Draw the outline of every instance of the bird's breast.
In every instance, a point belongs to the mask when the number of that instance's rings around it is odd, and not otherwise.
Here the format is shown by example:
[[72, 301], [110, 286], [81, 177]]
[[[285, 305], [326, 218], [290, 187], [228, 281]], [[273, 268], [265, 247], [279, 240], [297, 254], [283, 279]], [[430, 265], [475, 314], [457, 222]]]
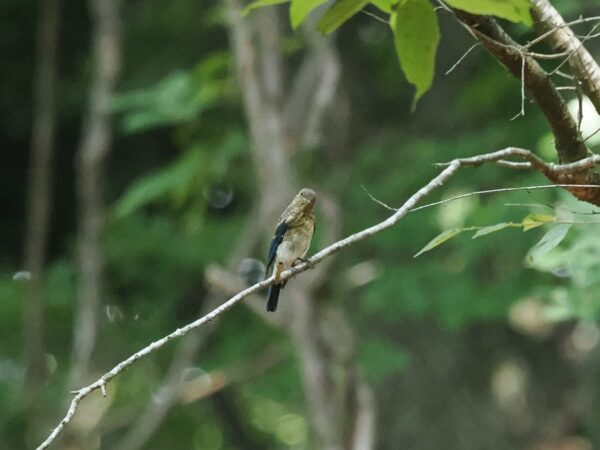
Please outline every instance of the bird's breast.
[[283, 240], [277, 250], [277, 260], [284, 263], [287, 266], [291, 266], [298, 258], [302, 258], [307, 252], [311, 236], [307, 229], [300, 228], [293, 228], [287, 231]]

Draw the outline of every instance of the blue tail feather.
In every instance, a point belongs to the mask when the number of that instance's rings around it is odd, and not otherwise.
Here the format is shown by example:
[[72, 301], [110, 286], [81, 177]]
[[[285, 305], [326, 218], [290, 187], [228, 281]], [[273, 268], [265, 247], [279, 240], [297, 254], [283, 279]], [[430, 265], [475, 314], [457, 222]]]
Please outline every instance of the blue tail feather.
[[277, 308], [280, 291], [283, 285], [280, 284], [274, 284], [269, 287], [268, 293], [266, 310], [270, 312], [274, 312]]

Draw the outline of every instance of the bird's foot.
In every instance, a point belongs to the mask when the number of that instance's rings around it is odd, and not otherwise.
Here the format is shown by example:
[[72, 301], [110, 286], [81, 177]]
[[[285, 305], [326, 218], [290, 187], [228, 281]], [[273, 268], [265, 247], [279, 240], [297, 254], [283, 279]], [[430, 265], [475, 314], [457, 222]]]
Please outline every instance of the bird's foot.
[[314, 269], [316, 264], [309, 260], [311, 259], [302, 258], [298, 258], [297, 262], [298, 261], [299, 261], [303, 263], [306, 263], [310, 269]]

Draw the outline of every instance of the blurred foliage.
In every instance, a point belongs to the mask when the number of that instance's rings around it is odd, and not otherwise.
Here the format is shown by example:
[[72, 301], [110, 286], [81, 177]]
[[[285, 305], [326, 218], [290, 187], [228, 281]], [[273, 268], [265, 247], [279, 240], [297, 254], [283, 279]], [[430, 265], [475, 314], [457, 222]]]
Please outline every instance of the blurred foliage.
[[544, 289], [544, 294], [548, 299], [546, 314], [553, 321], [563, 321], [573, 319], [581, 319], [593, 322], [600, 318], [600, 303], [595, 291], [600, 282], [600, 242], [597, 238], [597, 227], [599, 223], [595, 217], [598, 213], [597, 209], [587, 205], [575, 202], [564, 194], [558, 210], [563, 219], [574, 223], [577, 231], [570, 236], [565, 245], [552, 248], [544, 258], [535, 258], [536, 246], [530, 251], [527, 260], [529, 266], [564, 281], [554, 286]]
[[[337, 255], [322, 299], [344, 306], [359, 337], [357, 363], [377, 393], [379, 409], [397, 414], [380, 418], [378, 449], [398, 449], [394, 433], [416, 436], [452, 433], [455, 414], [438, 414], [438, 408], [458, 404], [483, 412], [493, 403], [493, 370], [507, 355], [527, 362], [533, 398], [559, 402], [559, 389], [571, 379], [558, 344], [550, 338], [524, 336], [510, 327], [511, 311], [524, 299], [536, 297], [550, 321], [584, 320], [596, 323], [600, 305], [595, 289], [600, 282], [600, 241], [593, 222], [595, 210], [569, 200], [568, 195], [551, 190], [476, 196], [409, 214], [400, 224]], [[195, 319], [208, 294], [203, 272], [210, 263], [225, 263], [245, 228], [255, 193], [254, 170], [219, 2], [153, 0], [126, 3], [123, 25], [126, 46], [125, 73], [114, 105], [119, 125], [108, 173], [109, 217], [104, 238], [107, 271], [99, 346], [94, 365], [101, 372], [162, 335]], [[515, 145], [535, 149], [545, 158], [554, 156], [546, 124], [533, 105], [527, 104], [526, 116], [509, 122], [520, 107], [519, 85], [482, 51], [474, 51], [447, 77], [441, 75], [472, 45], [462, 30], [440, 16], [442, 34], [436, 65], [427, 69], [438, 77], [413, 116], [409, 113], [413, 88], [402, 80], [388, 26], [360, 13], [339, 30], [338, 39], [352, 114], [351, 145], [334, 155], [325, 147], [298, 154], [293, 160], [305, 184], [333, 192], [344, 213], [343, 234], [357, 232], [391, 213], [370, 199], [361, 186], [388, 205], [397, 206], [439, 171], [431, 164]], [[22, 314], [27, 279], [12, 279], [20, 267], [24, 194], [31, 116], [30, 82], [23, 74], [33, 74], [34, 2], [10, 1], [0, 5], [2, 58], [9, 70], [1, 71], [1, 140], [6, 158], [0, 166], [1, 199], [6, 208], [0, 227], [0, 448], [24, 448]], [[90, 72], [86, 46], [89, 26], [84, 3], [67, 1], [63, 9], [58, 147], [52, 239], [46, 276], [48, 368], [53, 369], [42, 400], [49, 422], [39, 425], [44, 433], [63, 412], [71, 361], [73, 312], [77, 297], [75, 206], [71, 169]], [[305, 398], [294, 344], [240, 304], [216, 325], [204, 349], [187, 373], [201, 375], [220, 370], [240, 376], [239, 362], [251, 364], [269, 349], [279, 356], [273, 366], [231, 383], [221, 393], [235, 398], [235, 406], [257, 448], [315, 449], [303, 402]], [[177, 346], [172, 344], [124, 373], [108, 387], [115, 393], [105, 417], [103, 448], [112, 448], [148, 403], [160, 401], [156, 395]], [[177, 405], [146, 448], [239, 449], [215, 397]], [[491, 166], [464, 170], [429, 200], [434, 201], [477, 190], [546, 183], [540, 176]], [[475, 239], [463, 233], [414, 260], [413, 256], [443, 230], [522, 222], [533, 214], [549, 214], [558, 220], [527, 232], [509, 227]], [[321, 1], [293, 2], [290, 11], [293, 26], [298, 26]], [[572, 16], [595, 5], [564, 0], [556, 3]], [[598, 405], [589, 416], [589, 435], [598, 435]], [[291, 60], [301, 54], [296, 35], [287, 42]], [[524, 26], [509, 25], [523, 40], [531, 36]], [[424, 421], [417, 415], [433, 405], [434, 412]], [[374, 5], [385, 12], [393, 2], [377, 1]], [[527, 447], [511, 433], [513, 449]], [[413, 389], [414, 380], [425, 380], [432, 385]], [[311, 251], [326, 245], [318, 234]], [[333, 2], [355, 8], [367, 2]], [[531, 406], [531, 422], [543, 413]], [[468, 444], [446, 448], [491, 448]], [[560, 220], [573, 222], [569, 229], [560, 226]], [[454, 392], [463, 393], [467, 400], [452, 398]], [[480, 424], [470, 416], [461, 423]], [[247, 256], [264, 259], [263, 251]], [[555, 410], [541, 401], [546, 412]]]

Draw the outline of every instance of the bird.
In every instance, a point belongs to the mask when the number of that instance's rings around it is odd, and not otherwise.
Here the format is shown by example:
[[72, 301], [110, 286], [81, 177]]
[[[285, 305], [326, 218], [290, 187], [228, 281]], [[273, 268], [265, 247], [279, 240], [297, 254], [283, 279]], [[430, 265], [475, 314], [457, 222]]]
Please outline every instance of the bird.
[[281, 273], [291, 268], [299, 261], [304, 261], [304, 257], [308, 251], [315, 227], [315, 221], [314, 208], [317, 198], [316, 192], [308, 188], [302, 188], [282, 214], [271, 242], [268, 254], [268, 261], [265, 276], [266, 278], [272, 266], [275, 279], [268, 291], [266, 309], [270, 312], [276, 311], [280, 292], [285, 285], [287, 280], [281, 281], [280, 277]]

